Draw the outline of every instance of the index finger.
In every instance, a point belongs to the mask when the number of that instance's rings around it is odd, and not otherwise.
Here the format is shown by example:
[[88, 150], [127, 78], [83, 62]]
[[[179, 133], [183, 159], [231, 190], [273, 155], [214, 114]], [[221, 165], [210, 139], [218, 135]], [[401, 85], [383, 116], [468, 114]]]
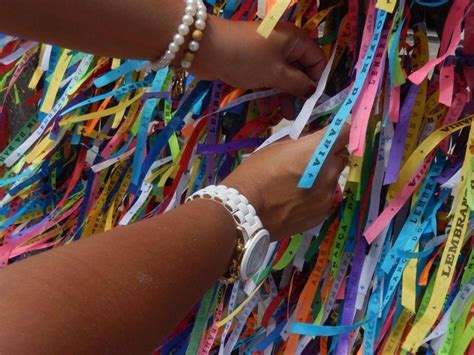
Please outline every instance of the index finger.
[[319, 81], [320, 78], [324, 69], [325, 63], [326, 61], [323, 53], [319, 46], [304, 32], [299, 33], [299, 39], [298, 44], [292, 51], [289, 55], [287, 59], [291, 62], [297, 62], [303, 66], [303, 70], [309, 78], [315, 82]]
[[342, 128], [340, 133], [334, 144], [332, 148], [332, 153], [336, 154], [345, 148], [349, 141], [350, 129], [350, 125], [346, 123]]

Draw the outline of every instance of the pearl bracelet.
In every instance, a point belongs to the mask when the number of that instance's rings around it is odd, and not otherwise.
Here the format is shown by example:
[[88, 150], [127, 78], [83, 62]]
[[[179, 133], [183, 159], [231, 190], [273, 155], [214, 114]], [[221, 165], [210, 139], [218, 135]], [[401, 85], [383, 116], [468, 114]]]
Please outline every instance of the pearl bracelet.
[[197, 7], [196, 20], [194, 24], [195, 29], [192, 34], [192, 39], [188, 46], [188, 50], [184, 56], [183, 60], [181, 62], [181, 67], [186, 70], [187, 70], [191, 67], [195, 57], [195, 53], [199, 50], [200, 46], [200, 42], [203, 38], [203, 32], [206, 27], [207, 14], [205, 5], [202, 0], [197, 0]]
[[196, 28], [200, 27], [204, 29], [206, 24], [205, 25], [205, 21], [199, 21], [200, 18], [195, 22], [194, 18], [197, 12], [202, 11], [202, 7], [204, 7], [204, 13], [206, 10], [205, 5], [199, 0], [186, 0], [185, 13], [182, 18], [182, 22], [178, 27], [178, 32], [174, 35], [173, 39], [170, 43], [165, 53], [158, 61], [154, 62], [150, 65], [151, 69], [156, 71], [163, 68], [167, 66], [174, 60], [177, 53], [179, 52], [181, 45], [183, 45], [185, 41], [185, 37], [189, 34], [191, 25], [195, 24]]

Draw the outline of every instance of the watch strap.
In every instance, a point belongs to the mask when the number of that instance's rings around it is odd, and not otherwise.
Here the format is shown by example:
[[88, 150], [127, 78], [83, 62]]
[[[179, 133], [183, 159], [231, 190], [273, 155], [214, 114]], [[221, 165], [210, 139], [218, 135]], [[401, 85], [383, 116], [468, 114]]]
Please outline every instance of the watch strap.
[[202, 189], [193, 194], [188, 200], [192, 200], [196, 198], [204, 198], [211, 199], [224, 205], [231, 214], [238, 227], [240, 227], [244, 235], [244, 241], [246, 242], [259, 230], [263, 228], [262, 223], [255, 210], [246, 197], [233, 188], [229, 188], [223, 185], [215, 186], [216, 185], [211, 185]]
[[252, 239], [259, 231], [263, 229], [263, 225], [254, 208], [245, 196], [239, 193], [236, 189], [227, 187], [223, 185], [216, 186], [211, 185], [198, 191], [188, 198], [187, 201], [198, 199], [207, 199], [212, 200], [224, 206], [232, 216], [239, 232], [232, 259], [227, 272], [220, 279], [221, 282], [227, 284], [232, 283], [238, 280], [242, 277], [241, 269], [241, 265], [247, 247]]

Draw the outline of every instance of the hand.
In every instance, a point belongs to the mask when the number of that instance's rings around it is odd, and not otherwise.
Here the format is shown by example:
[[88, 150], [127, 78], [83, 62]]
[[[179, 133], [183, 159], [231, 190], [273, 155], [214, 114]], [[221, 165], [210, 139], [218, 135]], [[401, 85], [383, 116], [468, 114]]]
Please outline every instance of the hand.
[[349, 127], [345, 126], [327, 158], [313, 187], [309, 189], [299, 189], [297, 185], [315, 149], [323, 137], [325, 130], [308, 135], [296, 141], [287, 140], [276, 143], [254, 154], [241, 164], [228, 178], [223, 181], [224, 185], [234, 187], [247, 197], [261, 219], [264, 227], [268, 230], [273, 240], [277, 240], [283, 237], [307, 230], [321, 223], [326, 217], [331, 207], [340, 175], [347, 163], [346, 151], [345, 146], [348, 142], [349, 132]]
[[229, 21], [210, 15], [201, 48], [196, 56], [191, 72], [202, 80], [220, 80], [232, 86], [245, 89], [251, 89], [274, 88], [279, 89], [292, 96], [282, 96], [280, 102], [283, 116], [290, 119], [294, 117], [294, 96], [302, 97], [314, 90], [324, 68], [325, 59], [321, 50], [305, 32], [289, 23], [279, 23], [268, 39], [264, 39], [256, 32], [260, 23], [247, 21]]

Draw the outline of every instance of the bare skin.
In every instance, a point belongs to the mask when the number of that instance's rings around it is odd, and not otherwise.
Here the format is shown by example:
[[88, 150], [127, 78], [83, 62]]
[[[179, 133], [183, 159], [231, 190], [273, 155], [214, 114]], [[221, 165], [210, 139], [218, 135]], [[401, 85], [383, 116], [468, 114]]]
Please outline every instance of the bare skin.
[[[99, 55], [121, 58], [155, 60], [165, 51], [179, 24], [184, 11], [184, 1], [170, 0], [41, 0], [0, 0], [0, 32]], [[307, 95], [320, 78], [324, 65], [324, 56], [318, 46], [301, 30], [290, 24], [279, 24], [267, 40], [263, 39], [256, 31], [258, 23], [250, 21], [229, 21], [213, 16], [209, 16], [201, 47], [196, 56], [191, 72], [202, 79], [212, 80], [219, 79], [230, 85], [244, 89], [277, 88], [288, 94], [280, 96], [280, 105], [283, 116], [290, 119], [294, 117], [294, 97]], [[187, 45], [183, 45], [174, 65], [178, 65]]]
[[[204, 293], [227, 269], [237, 237], [234, 221], [223, 206], [211, 201], [197, 200], [163, 215], [71, 244], [25, 260], [0, 271], [0, 286], [2, 293], [0, 304], [0, 316], [3, 326], [0, 332], [0, 353], [10, 354], [85, 353], [150, 353], [185, 315]], [[323, 135], [321, 131], [295, 141], [285, 141], [271, 146], [255, 154], [224, 181], [226, 185], [236, 188], [248, 197], [274, 240], [307, 229], [320, 223], [325, 217], [331, 204], [338, 177], [344, 166], [344, 159], [336, 154], [330, 154], [313, 189], [301, 190], [296, 188], [300, 174]], [[336, 144], [334, 152], [340, 150], [348, 140], [347, 128]]]
[[[25, 260], [0, 271], [0, 287], [2, 294], [0, 305], [0, 354], [38, 354], [151, 353], [212, 284], [227, 270], [237, 237], [235, 224], [225, 208], [214, 202], [201, 200], [189, 203], [161, 216], [86, 239]], [[182, 2], [174, 0], [81, 0], [0, 0], [0, 32], [56, 44], [97, 54], [115, 57], [153, 59], [164, 50], [175, 31], [182, 15]], [[274, 240], [315, 226], [325, 218], [340, 174], [345, 164], [344, 158], [337, 153], [347, 144], [348, 132], [346, 127], [330, 154], [313, 189], [304, 191], [297, 189], [297, 182], [311, 155], [323, 136], [323, 132], [314, 133], [296, 141], [286, 141], [275, 144], [253, 155], [222, 183], [236, 188], [248, 197]], [[243, 88], [275, 87], [300, 96], [319, 78], [323, 61], [319, 49], [298, 30], [289, 25], [281, 25], [267, 42], [257, 36], [254, 23], [231, 23], [211, 16], [207, 33], [194, 67], [195, 74], [206, 79], [218, 79]], [[236, 66], [225, 65], [232, 59]], [[245, 40], [235, 41], [236, 36]]]

